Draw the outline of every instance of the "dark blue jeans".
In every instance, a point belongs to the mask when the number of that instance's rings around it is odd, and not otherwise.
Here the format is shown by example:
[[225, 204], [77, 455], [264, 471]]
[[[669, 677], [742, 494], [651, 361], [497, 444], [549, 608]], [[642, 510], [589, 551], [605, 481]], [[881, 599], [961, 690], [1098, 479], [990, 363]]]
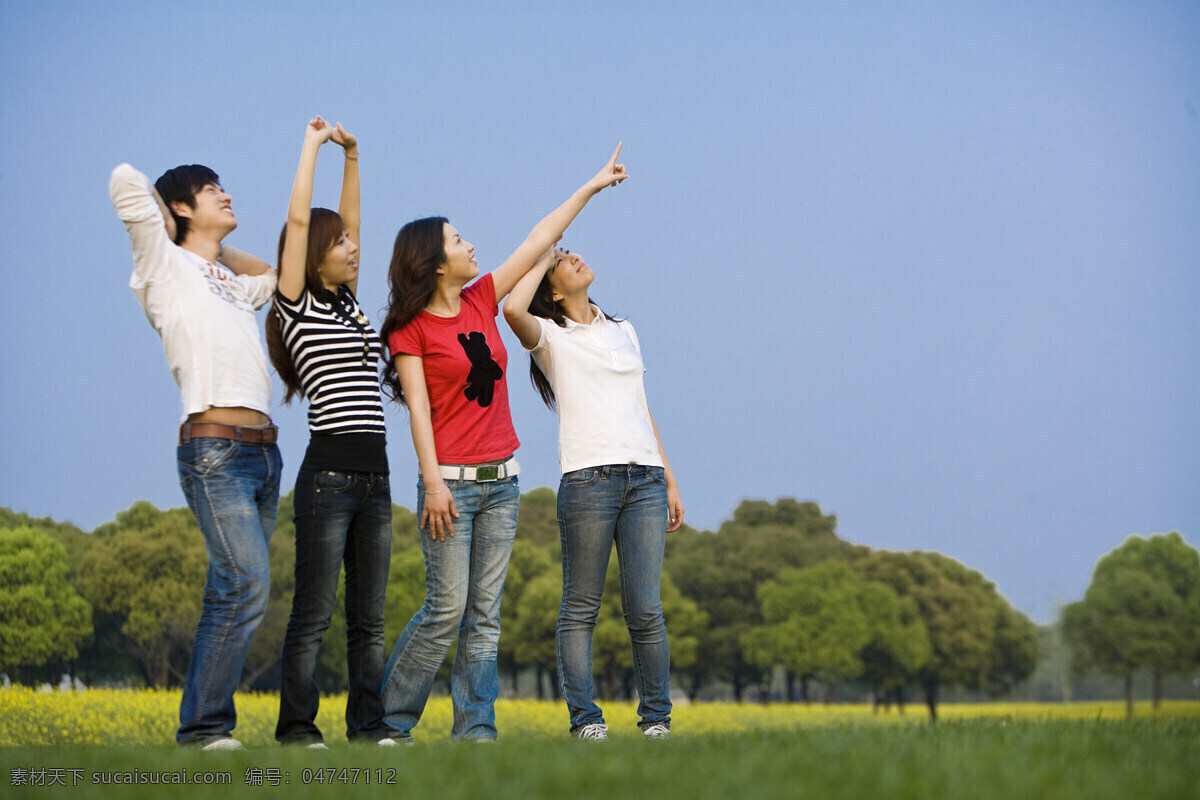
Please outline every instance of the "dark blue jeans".
[[238, 685], [251, 639], [265, 612], [270, 589], [268, 548], [277, 515], [281, 462], [278, 446], [245, 443], [213, 438], [196, 438], [178, 446], [177, 457], [182, 490], [204, 536], [209, 563], [201, 616], [184, 685], [177, 742], [200, 744], [229, 736], [237, 722], [233, 696]]
[[619, 566], [622, 606], [633, 649], [633, 664], [640, 701], [638, 710], [643, 728], [656, 724], [670, 725], [670, 669], [668, 639], [659, 595], [668, 516], [664, 469], [627, 463], [571, 471], [562, 476], [557, 503], [562, 550], [563, 594], [556, 630], [559, 684], [569, 710], [572, 732], [586, 725], [605, 722], [593, 696], [592, 638], [602, 600], [609, 560], [615, 542]]
[[349, 696], [346, 711], [347, 739], [377, 740], [388, 735], [382, 721], [381, 686], [385, 660], [383, 611], [390, 558], [391, 530], [391, 503], [389, 481], [386, 475], [364, 473], [300, 470], [294, 494], [296, 534], [295, 593], [283, 649], [280, 708], [276, 737], [282, 743], [320, 742], [323, 736], [315, 723], [320, 695], [314, 679], [321, 639], [328, 629], [334, 608], [340, 568], [344, 561], [346, 577], [345, 598], [348, 650]]

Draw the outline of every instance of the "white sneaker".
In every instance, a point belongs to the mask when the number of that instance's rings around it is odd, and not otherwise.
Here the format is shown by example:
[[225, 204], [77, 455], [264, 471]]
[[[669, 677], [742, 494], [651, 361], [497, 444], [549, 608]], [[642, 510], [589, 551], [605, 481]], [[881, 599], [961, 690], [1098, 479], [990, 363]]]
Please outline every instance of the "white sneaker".
[[410, 736], [408, 737], [400, 737], [396, 738], [390, 737], [384, 737], [377, 741], [377, 745], [383, 747], [414, 746], [414, 739]]
[[670, 737], [670, 728], [666, 725], [659, 723], [644, 728], [642, 732], [645, 738], [654, 739], [664, 739]]
[[305, 749], [312, 750], [328, 750], [329, 748], [322, 742], [315, 742], [310, 744], [306, 745]]
[[236, 750], [241, 750], [245, 749], [239, 741], [231, 737], [224, 737], [212, 741], [202, 747], [201, 751]]
[[607, 741], [608, 738], [607, 733], [608, 727], [604, 724], [595, 723], [583, 726], [573, 734], [575, 738], [583, 740], [602, 741]]

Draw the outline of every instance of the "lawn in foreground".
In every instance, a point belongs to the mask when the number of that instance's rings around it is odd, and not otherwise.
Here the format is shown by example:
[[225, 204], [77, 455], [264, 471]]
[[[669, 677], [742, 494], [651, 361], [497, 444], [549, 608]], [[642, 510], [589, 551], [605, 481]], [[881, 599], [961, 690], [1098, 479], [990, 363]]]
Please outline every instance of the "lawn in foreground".
[[[311, 797], [562, 798], [909, 798], [1200, 798], [1200, 703], [1167, 704], [1156, 716], [1125, 723], [1119, 704], [1039, 705], [995, 705], [991, 714], [968, 719], [963, 709], [979, 714], [989, 706], [947, 706], [938, 725], [928, 724], [918, 708], [877, 718], [866, 708], [698, 704], [677, 709], [673, 739], [661, 742], [643, 741], [637, 734], [632, 705], [609, 704], [613, 738], [605, 744], [566, 739], [563, 708], [557, 703], [506, 700], [497, 708], [502, 741], [488, 746], [449, 742], [449, 704], [441, 697], [433, 701], [413, 747], [388, 749], [346, 743], [338, 731], [345, 698], [326, 698], [320, 716], [332, 749], [322, 752], [277, 747], [271, 739], [278, 698], [239, 696], [240, 736], [251, 748], [238, 753], [203, 753], [173, 746], [170, 736], [179, 693], [83, 693], [70, 702], [49, 695], [19, 698], [0, 691], [0, 792], [3, 796], [214, 797]], [[149, 771], [223, 776], [224, 786], [102, 785], [128, 773], [147, 781]], [[106, 714], [116, 713], [125, 731], [90, 730]], [[32, 785], [37, 776], [57, 775], [63, 786]], [[16, 718], [22, 718], [29, 737], [22, 744]]]

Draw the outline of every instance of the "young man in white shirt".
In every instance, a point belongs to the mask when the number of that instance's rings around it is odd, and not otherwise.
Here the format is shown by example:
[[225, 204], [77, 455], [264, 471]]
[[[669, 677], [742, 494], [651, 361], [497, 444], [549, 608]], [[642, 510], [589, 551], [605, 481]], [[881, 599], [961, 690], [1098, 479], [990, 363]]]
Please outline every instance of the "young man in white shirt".
[[269, 414], [271, 386], [254, 311], [272, 298], [276, 283], [275, 269], [260, 259], [221, 244], [223, 239], [238, 226], [230, 198], [211, 169], [195, 164], [168, 170], [152, 188], [147, 177], [126, 163], [114, 169], [110, 182], [111, 202], [131, 237], [134, 265], [130, 286], [161, 339], [172, 374], [181, 390], [183, 405], [177, 454], [181, 486], [205, 538], [209, 564], [202, 611], [183, 692], [177, 741], [210, 749], [241, 749], [241, 744], [230, 735], [237, 722], [233, 699], [253, 633], [265, 613], [269, 591], [268, 545], [275, 523], [282, 464]]

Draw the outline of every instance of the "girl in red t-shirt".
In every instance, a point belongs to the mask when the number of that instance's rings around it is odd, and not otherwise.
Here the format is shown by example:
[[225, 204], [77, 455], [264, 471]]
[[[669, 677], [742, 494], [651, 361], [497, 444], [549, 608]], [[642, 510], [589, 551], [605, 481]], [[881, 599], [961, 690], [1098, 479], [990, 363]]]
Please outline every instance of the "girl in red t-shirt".
[[384, 372], [384, 384], [409, 411], [411, 432], [420, 468], [417, 507], [426, 572], [426, 600], [401, 634], [385, 670], [383, 686], [384, 721], [394, 737], [410, 741], [439, 668], [456, 633], [459, 641], [451, 679], [455, 738], [479, 740], [496, 739], [494, 704], [498, 691], [497, 655], [501, 594], [516, 527], [519, 491], [514, 453], [519, 444], [511, 423], [505, 377], [507, 358], [495, 321], [500, 301], [540, 258], [544, 258], [594, 194], [627, 178], [618, 146], [604, 168], [533, 228], [522, 244], [496, 269], [468, 287], [479, 271], [473, 248], [445, 218], [435, 217], [410, 221], [398, 232], [389, 269], [389, 309], [380, 333], [392, 357]]

